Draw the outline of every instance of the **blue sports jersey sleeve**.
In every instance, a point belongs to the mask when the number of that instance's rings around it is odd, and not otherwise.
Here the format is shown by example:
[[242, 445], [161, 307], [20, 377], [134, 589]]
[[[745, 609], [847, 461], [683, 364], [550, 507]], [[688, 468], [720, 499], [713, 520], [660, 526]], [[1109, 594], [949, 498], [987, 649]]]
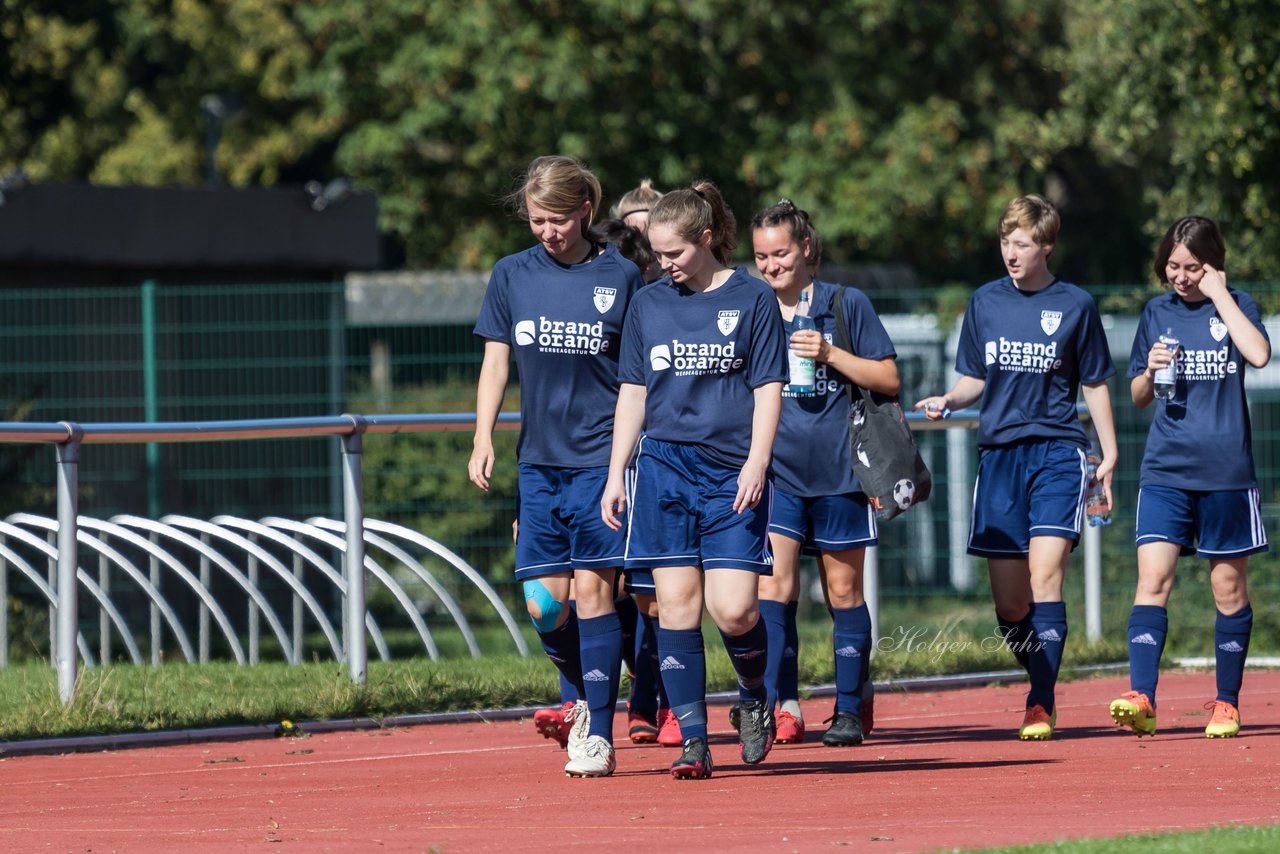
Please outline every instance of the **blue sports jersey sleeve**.
[[[844, 380], [830, 365], [820, 363], [817, 368], [814, 394], [802, 395], [784, 389], [781, 421], [774, 447], [774, 481], [780, 488], [796, 496], [809, 497], [847, 494], [861, 489], [851, 467], [848, 426], [848, 398], [844, 390]], [[829, 343], [836, 343], [834, 301], [840, 298], [853, 355], [875, 361], [897, 357], [893, 345], [869, 298], [859, 290], [815, 280], [811, 313], [818, 330]]]
[[511, 345], [511, 331], [510, 312], [507, 295], [508, 276], [507, 271], [511, 265], [509, 259], [504, 258], [496, 264], [491, 274], [473, 334], [484, 339]]
[[517, 452], [522, 463], [565, 468], [608, 466], [618, 385], [618, 363], [624, 317], [635, 293], [644, 284], [638, 269], [611, 245], [585, 263], [569, 266], [557, 264], [540, 245], [502, 260], [495, 266], [475, 329], [477, 336], [511, 345], [520, 385], [521, 429]]
[[[1151, 299], [1143, 309], [1131, 354], [1128, 376], [1135, 377], [1146, 371], [1147, 357], [1153, 342], [1168, 328], [1181, 343], [1175, 362], [1177, 375], [1173, 400], [1156, 400], [1147, 408], [1152, 414], [1140, 475], [1140, 485], [1156, 485], [1199, 491], [1251, 489], [1257, 486], [1244, 377], [1247, 365], [1210, 300], [1187, 303], [1172, 292]], [[1267, 337], [1258, 306], [1247, 293], [1230, 289], [1229, 293], [1254, 327]]]

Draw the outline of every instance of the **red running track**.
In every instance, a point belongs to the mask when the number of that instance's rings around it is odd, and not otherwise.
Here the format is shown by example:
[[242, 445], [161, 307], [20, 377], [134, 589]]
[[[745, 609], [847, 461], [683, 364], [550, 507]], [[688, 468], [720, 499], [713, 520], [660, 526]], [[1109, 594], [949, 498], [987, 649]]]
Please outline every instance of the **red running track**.
[[618, 772], [606, 780], [563, 777], [564, 753], [534, 734], [530, 721], [430, 725], [393, 730], [332, 733], [307, 738], [222, 742], [88, 754], [0, 759], [0, 851], [223, 851], [235, 849], [330, 851], [509, 851], [514, 847], [565, 851], [615, 848], [700, 851], [852, 849], [889, 852], [981, 847], [1144, 832], [1185, 831], [1219, 825], [1280, 823], [1280, 673], [1247, 673], [1241, 738], [1206, 740], [1204, 703], [1214, 695], [1212, 674], [1171, 674], [1161, 679], [1160, 734], [1141, 740], [1111, 727], [1105, 704], [1128, 686], [1118, 678], [1080, 681], [1059, 686], [1059, 731], [1051, 742], [1023, 743], [1016, 739], [1025, 686], [878, 696], [876, 732], [861, 748], [825, 749], [818, 740], [830, 701], [805, 703], [805, 716], [813, 724], [808, 743], [778, 747], [759, 767], [741, 764], [723, 706], [711, 708], [716, 776], [706, 781], [673, 781], [666, 772], [675, 749], [627, 743], [620, 714]]

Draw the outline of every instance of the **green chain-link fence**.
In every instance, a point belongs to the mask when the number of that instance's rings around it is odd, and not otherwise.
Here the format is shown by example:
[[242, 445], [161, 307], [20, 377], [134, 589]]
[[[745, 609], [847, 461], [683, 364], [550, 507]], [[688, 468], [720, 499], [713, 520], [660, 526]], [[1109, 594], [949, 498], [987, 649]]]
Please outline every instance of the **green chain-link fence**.
[[[283, 417], [351, 412], [471, 412], [482, 347], [470, 331], [484, 288], [484, 276], [461, 274], [344, 284], [174, 287], [149, 282], [126, 288], [0, 291], [0, 373], [7, 421], [178, 421]], [[81, 513], [102, 517], [125, 511], [149, 517], [175, 512], [205, 518], [221, 513], [284, 516], [337, 515], [340, 501], [336, 447], [326, 439], [149, 446], [93, 446], [81, 454]], [[514, 432], [500, 435], [499, 466], [489, 495], [476, 490], [465, 477], [471, 432], [462, 430], [427, 435], [373, 436], [366, 443], [365, 497], [367, 514], [411, 525], [449, 546], [488, 576], [518, 610], [522, 606], [510, 578], [515, 497]], [[949, 524], [967, 505], [969, 485], [950, 491], [952, 477], [971, 478], [977, 454], [971, 431], [949, 452], [968, 461], [962, 472], [951, 471], [946, 430], [918, 434], [936, 476], [931, 502], [882, 528], [879, 561], [882, 598], [954, 594], [957, 569]], [[1132, 528], [1138, 469], [1150, 416], [1131, 405], [1125, 373], [1137, 313], [1150, 289], [1136, 286], [1092, 290], [1105, 314], [1119, 376], [1112, 383], [1122, 456], [1115, 486], [1119, 506], [1103, 540], [1108, 630], [1122, 624], [1131, 595], [1134, 566]], [[955, 311], [962, 310], [967, 291], [869, 291], [900, 349], [904, 403], [949, 386]], [[1255, 449], [1268, 529], [1275, 535], [1280, 464], [1280, 359], [1277, 366], [1249, 373]], [[52, 453], [47, 447], [0, 445], [0, 509], [52, 513]], [[1270, 312], [1280, 305], [1280, 283], [1243, 285]], [[1274, 567], [1265, 556], [1254, 563], [1257, 582], [1273, 585]], [[979, 596], [985, 582], [981, 563], [968, 565]], [[505, 406], [514, 410], [519, 390], [514, 381]]]

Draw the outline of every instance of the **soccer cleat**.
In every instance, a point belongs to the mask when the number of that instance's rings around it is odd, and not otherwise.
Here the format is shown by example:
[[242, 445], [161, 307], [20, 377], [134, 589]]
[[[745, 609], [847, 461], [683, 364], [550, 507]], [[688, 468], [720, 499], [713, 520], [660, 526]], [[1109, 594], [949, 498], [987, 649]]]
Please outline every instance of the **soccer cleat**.
[[864, 727], [860, 718], [852, 713], [836, 710], [831, 718], [823, 722], [831, 724], [822, 738], [823, 745], [829, 747], [845, 747], [861, 745], [864, 739]]
[[570, 720], [566, 720], [565, 716], [574, 706], [574, 702], [570, 701], [564, 703], [560, 709], [539, 709], [534, 712], [533, 720], [536, 731], [546, 738], [555, 740], [560, 748], [565, 748], [572, 723]]
[[861, 696], [861, 722], [864, 736], [872, 734], [874, 726], [874, 714], [875, 692], [873, 681], [869, 678], [864, 681]]
[[736, 703], [730, 706], [728, 714], [729, 722], [732, 728], [736, 731], [740, 731], [741, 704]]
[[1127, 726], [1140, 737], [1146, 735], [1154, 735], [1157, 727], [1156, 714], [1147, 695], [1134, 691], [1130, 691], [1110, 703], [1109, 712], [1114, 723], [1119, 726]]
[[684, 742], [681, 733], [678, 720], [672, 711], [668, 708], [659, 709], [657, 722], [658, 726], [657, 743], [662, 746], [677, 747], [682, 746]]
[[788, 711], [780, 711], [776, 716], [776, 727], [775, 744], [787, 744], [803, 742], [805, 735], [805, 725], [803, 719], [797, 718]]
[[1043, 707], [1037, 704], [1026, 709], [1023, 722], [1019, 730], [1019, 739], [1024, 740], [1047, 740], [1051, 739], [1056, 722], [1056, 710], [1052, 713], [1047, 713]]
[[1236, 706], [1225, 701], [1215, 700], [1205, 705], [1206, 709], [1212, 709], [1211, 719], [1205, 730], [1206, 737], [1213, 738], [1228, 738], [1235, 737], [1240, 729], [1240, 715]]
[[773, 745], [776, 731], [773, 713], [764, 701], [752, 701], [741, 704], [740, 715], [740, 749], [742, 760], [748, 764], [758, 764], [767, 756]]
[[657, 741], [659, 731], [655, 721], [642, 713], [633, 710], [628, 713], [628, 728], [630, 740], [636, 744], [651, 744]]
[[590, 720], [590, 714], [587, 702], [580, 699], [574, 704], [573, 708], [566, 710], [564, 716], [565, 720], [571, 724], [566, 741], [566, 749], [571, 761], [585, 757], [585, 749], [589, 734]]
[[692, 737], [683, 743], [683, 750], [681, 756], [670, 766], [670, 772], [675, 779], [704, 779], [712, 777], [713, 767], [711, 755], [705, 740], [698, 737]]
[[569, 760], [565, 767], [566, 775], [572, 777], [602, 777], [612, 775], [616, 767], [615, 751], [612, 745], [602, 736], [594, 735], [586, 738], [579, 755]]

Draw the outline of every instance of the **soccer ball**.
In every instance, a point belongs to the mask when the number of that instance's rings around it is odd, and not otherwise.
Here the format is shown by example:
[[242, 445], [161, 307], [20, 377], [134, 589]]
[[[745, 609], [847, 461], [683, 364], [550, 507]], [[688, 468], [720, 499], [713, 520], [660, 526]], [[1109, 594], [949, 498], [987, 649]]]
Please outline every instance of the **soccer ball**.
[[901, 479], [893, 486], [893, 497], [895, 502], [900, 509], [905, 511], [911, 507], [915, 494], [915, 485], [910, 479]]

